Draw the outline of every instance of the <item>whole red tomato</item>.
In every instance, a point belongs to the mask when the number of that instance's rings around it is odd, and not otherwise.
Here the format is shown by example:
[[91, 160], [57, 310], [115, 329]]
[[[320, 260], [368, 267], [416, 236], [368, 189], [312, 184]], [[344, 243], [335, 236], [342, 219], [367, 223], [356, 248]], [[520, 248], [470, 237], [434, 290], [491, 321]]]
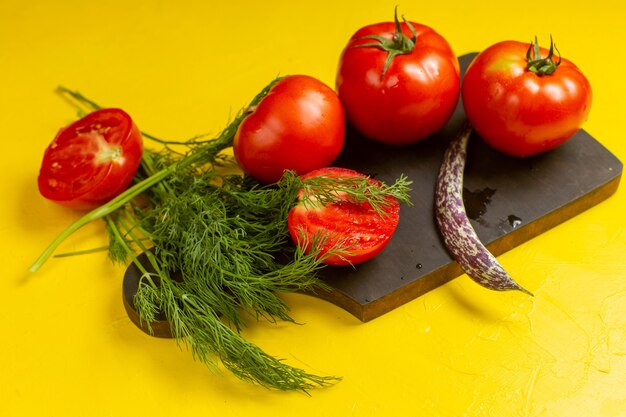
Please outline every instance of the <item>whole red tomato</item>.
[[547, 151], [563, 143], [579, 130], [588, 117], [592, 101], [592, 91], [588, 80], [573, 63], [563, 58], [555, 58], [553, 45], [548, 49], [540, 48], [535, 38], [535, 43], [528, 44], [515, 41], [505, 41], [494, 44], [476, 56], [470, 65], [464, 77], [462, 89], [462, 100], [468, 120], [487, 143], [496, 149], [511, 156], [524, 157]]
[[[306, 254], [312, 250], [311, 246], [317, 235], [321, 234], [320, 247], [315, 248], [318, 252], [318, 256], [323, 257], [323, 263], [331, 265], [353, 265], [369, 260], [376, 256], [386, 247], [397, 227], [399, 220], [400, 205], [397, 199], [388, 195], [383, 214], [376, 212], [368, 202], [357, 203], [346, 198], [341, 202], [315, 207], [305, 204], [301, 201], [290, 210], [288, 217], [288, 227], [293, 241], [302, 247]], [[349, 169], [332, 167], [315, 170], [301, 177], [304, 180], [317, 177], [334, 178], [351, 178], [366, 177], [365, 175]], [[342, 249], [341, 256], [337, 254], [329, 254], [330, 249]], [[368, 177], [368, 183], [379, 186], [380, 182]]]
[[354, 34], [341, 54], [336, 81], [336, 88], [344, 106], [348, 122], [367, 137], [387, 144], [402, 145], [418, 141], [440, 130], [450, 118], [458, 102], [460, 87], [460, 72], [458, 60], [448, 42], [430, 27], [405, 20], [401, 24], [395, 15], [395, 22], [384, 22], [363, 27]]
[[299, 175], [330, 165], [342, 150], [345, 130], [344, 112], [342, 104], [334, 91], [322, 82], [312, 77], [304, 75], [292, 75], [279, 80], [240, 125], [234, 139], [233, 148], [235, 157], [242, 170], [263, 183], [272, 183], [278, 181], [286, 170], [293, 170]]
[[126, 189], [134, 176], [141, 161], [143, 146], [141, 133], [128, 114], [120, 109], [109, 108], [95, 111], [59, 131], [54, 139], [45, 151], [38, 179], [38, 185], [40, 192], [45, 198], [65, 206], [80, 209], [93, 209], [105, 203]]

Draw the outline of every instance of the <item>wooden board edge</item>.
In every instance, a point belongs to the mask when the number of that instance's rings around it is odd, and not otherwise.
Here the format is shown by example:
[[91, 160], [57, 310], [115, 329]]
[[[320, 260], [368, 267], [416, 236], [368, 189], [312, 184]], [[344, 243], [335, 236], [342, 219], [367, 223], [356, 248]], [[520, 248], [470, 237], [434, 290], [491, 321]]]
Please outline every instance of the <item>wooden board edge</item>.
[[[378, 299], [362, 305], [340, 290], [326, 291], [319, 291], [315, 293], [303, 293], [324, 300], [336, 305], [350, 313], [362, 322], [367, 322], [379, 317], [462, 275], [463, 271], [456, 262], [452, 261], [422, 279], [416, 280]], [[621, 170], [617, 176], [590, 192], [556, 210], [546, 214], [530, 224], [521, 227], [495, 240], [486, 246], [496, 257], [557, 226], [607, 199], [617, 191], [622, 175]]]

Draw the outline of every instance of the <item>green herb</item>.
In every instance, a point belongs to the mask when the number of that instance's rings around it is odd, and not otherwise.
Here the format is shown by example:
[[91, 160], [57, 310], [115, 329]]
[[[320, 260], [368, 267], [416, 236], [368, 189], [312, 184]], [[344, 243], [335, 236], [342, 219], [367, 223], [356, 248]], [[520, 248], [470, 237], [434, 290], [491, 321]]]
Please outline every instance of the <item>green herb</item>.
[[383, 183], [377, 187], [373, 187], [367, 178], [353, 177], [316, 177], [314, 181], [306, 180], [301, 184], [301, 193], [300, 198], [303, 205], [308, 206], [312, 206], [319, 205], [324, 206], [331, 204], [340, 200], [342, 195], [348, 195], [353, 202], [357, 203], [368, 202], [373, 210], [377, 212], [380, 216], [386, 215], [385, 208], [389, 201], [389, 197], [394, 197], [399, 201], [406, 204], [410, 204], [409, 191], [410, 182], [405, 175], [401, 175], [391, 187]]
[[[31, 272], [39, 269], [69, 235], [92, 221], [104, 218], [109, 237], [109, 258], [119, 263], [133, 262], [141, 273], [138, 290], [133, 301], [140, 318], [149, 327], [159, 313], [164, 313], [177, 342], [187, 346], [195, 358], [215, 370], [221, 364], [241, 379], [270, 388], [307, 391], [311, 388], [331, 384], [339, 378], [314, 375], [284, 363], [243, 338], [241, 333], [248, 319], [293, 322], [288, 308], [278, 295], [283, 292], [329, 290], [316, 275], [325, 257], [342, 253], [338, 247], [323, 255], [314, 251], [307, 254], [291, 243], [286, 219], [289, 211], [297, 201], [300, 190], [318, 197], [323, 204], [335, 202], [347, 195], [356, 201], [369, 201], [376, 210], [383, 210], [386, 196], [392, 195], [407, 203], [408, 182], [404, 176], [391, 186], [373, 187], [366, 178], [329, 180], [321, 177], [304, 180], [288, 171], [276, 185], [264, 186], [239, 175], [220, 174], [216, 166], [234, 163], [220, 152], [230, 146], [238, 126], [246, 115], [243, 110], [217, 138], [210, 140], [195, 138], [181, 144], [144, 135], [162, 145], [161, 151], [145, 150], [135, 184], [122, 194], [73, 223], [53, 241], [32, 267]], [[100, 107], [79, 93], [62, 88], [61, 92], [76, 104], [80, 114]], [[266, 94], [273, 82], [253, 99], [250, 106], [256, 105]], [[143, 252], [149, 262], [143, 264], [137, 257]], [[182, 146], [184, 151], [174, 150], [174, 146]], [[323, 246], [313, 241], [312, 248]], [[323, 240], [325, 236], [315, 236], [315, 240]]]

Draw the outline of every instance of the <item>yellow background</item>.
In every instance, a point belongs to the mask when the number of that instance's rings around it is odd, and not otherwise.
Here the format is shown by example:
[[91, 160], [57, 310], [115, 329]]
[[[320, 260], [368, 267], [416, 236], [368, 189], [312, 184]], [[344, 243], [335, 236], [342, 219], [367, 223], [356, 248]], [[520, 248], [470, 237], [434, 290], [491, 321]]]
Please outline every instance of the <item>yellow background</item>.
[[[185, 139], [200, 133], [215, 133], [263, 86], [277, 74], [306, 73], [333, 85], [338, 56], [349, 36], [362, 25], [391, 19], [395, 2], [376, 0], [348, 1], [212, 1], [124, 0], [82, 1], [2, 0], [0, 4], [0, 123], [2, 179], [0, 193], [1, 272], [0, 277], [0, 416], [247, 416], [402, 416], [626, 416], [626, 230], [623, 212], [626, 201], [624, 185], [609, 200], [500, 257], [502, 263], [522, 285], [536, 293], [532, 300], [520, 293], [495, 293], [481, 288], [463, 276], [365, 325], [329, 303], [301, 295], [285, 296], [295, 319], [304, 325], [253, 323], [244, 335], [270, 353], [313, 372], [344, 377], [338, 385], [304, 394], [275, 392], [243, 383], [226, 372], [215, 376], [172, 341], [144, 336], [127, 318], [121, 300], [122, 267], [112, 266], [102, 254], [51, 260], [34, 276], [25, 272], [43, 248], [79, 214], [42, 200], [35, 185], [42, 152], [59, 128], [74, 118], [74, 112], [53, 90], [60, 84], [79, 90], [103, 105], [126, 108], [143, 130], [165, 138]], [[530, 40], [536, 33], [544, 43], [552, 33], [562, 54], [576, 63], [587, 75], [594, 89], [594, 102], [586, 129], [622, 160], [626, 160], [624, 124], [626, 11], [623, 1], [551, 0], [535, 4], [473, 0], [399, 3], [400, 12], [441, 32], [459, 55], [478, 50], [503, 39]], [[62, 252], [90, 248], [105, 243], [101, 222], [82, 229], [62, 246]]]

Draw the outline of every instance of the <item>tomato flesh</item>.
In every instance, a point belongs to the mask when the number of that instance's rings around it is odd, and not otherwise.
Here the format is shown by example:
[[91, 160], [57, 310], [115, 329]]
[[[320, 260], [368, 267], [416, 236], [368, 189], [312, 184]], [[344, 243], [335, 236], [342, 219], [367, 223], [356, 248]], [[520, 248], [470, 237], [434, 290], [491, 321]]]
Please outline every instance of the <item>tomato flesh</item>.
[[128, 187], [140, 163], [143, 149], [141, 133], [128, 114], [119, 109], [100, 109], [60, 130], [45, 152], [38, 179], [39, 192], [47, 199], [68, 207], [80, 209], [92, 209], [108, 201]]
[[[398, 225], [400, 206], [396, 198], [390, 196], [382, 216], [373, 210], [369, 202], [358, 203], [345, 199], [337, 203], [314, 207], [310, 205], [305, 205], [301, 202], [292, 208], [288, 216], [288, 223], [289, 231], [294, 242], [303, 247], [306, 253], [310, 252], [312, 242], [316, 236], [322, 237], [320, 247], [316, 248], [326, 264], [333, 265], [344, 265], [357, 264], [368, 260], [379, 254], [389, 242]], [[350, 169], [331, 167], [313, 171], [302, 177], [304, 179], [317, 176], [322, 176], [332, 178], [342, 177], [347, 178], [366, 176]], [[336, 254], [326, 255], [330, 250], [339, 244], [343, 249], [341, 255]], [[376, 185], [381, 183], [370, 178], [369, 182]]]
[[[590, 84], [580, 70], [571, 62], [563, 58], [553, 74], [539, 75], [527, 69], [527, 54], [528, 44], [514, 41], [504, 41], [495, 44], [481, 52], [471, 63], [464, 77], [462, 89], [462, 101], [468, 119], [474, 128], [489, 145], [506, 154], [517, 157], [526, 157], [554, 149], [572, 137], [581, 127], [587, 119], [591, 107], [592, 93]], [[541, 48], [543, 58], [548, 54], [548, 50]]]

